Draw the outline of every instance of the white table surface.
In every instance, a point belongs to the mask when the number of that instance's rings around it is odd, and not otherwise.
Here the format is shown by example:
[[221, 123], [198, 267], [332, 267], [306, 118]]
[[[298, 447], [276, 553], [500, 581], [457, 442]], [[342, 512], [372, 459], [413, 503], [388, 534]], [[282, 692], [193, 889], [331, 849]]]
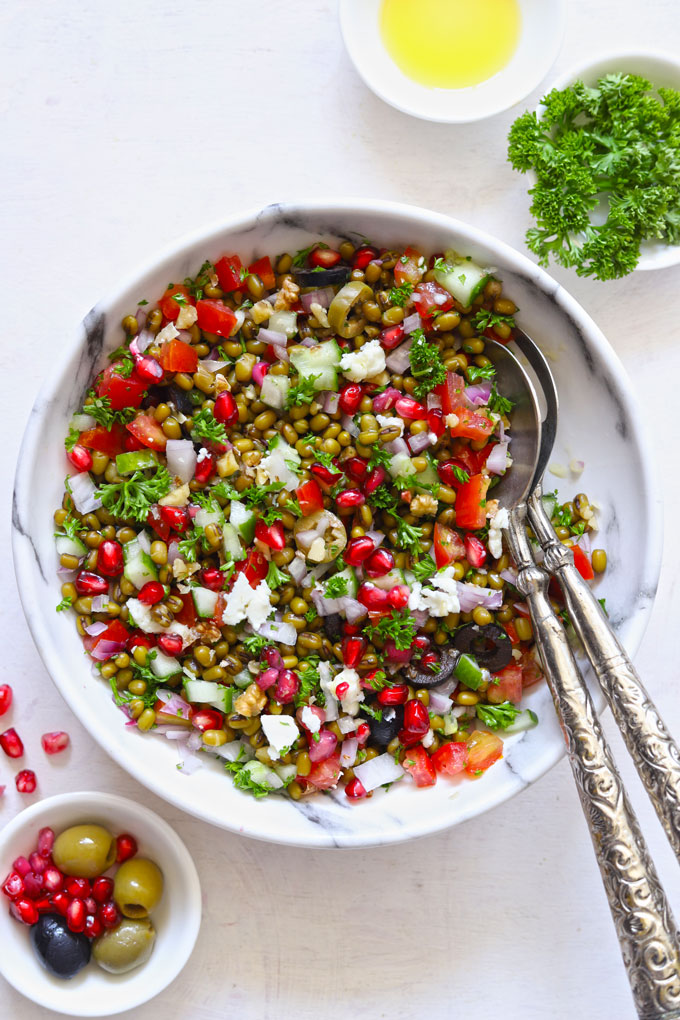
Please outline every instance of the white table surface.
[[[11, 481], [23, 425], [40, 382], [81, 316], [118, 279], [174, 238], [227, 214], [283, 198], [379, 196], [443, 210], [488, 230], [521, 249], [528, 220], [524, 181], [505, 162], [506, 131], [519, 108], [480, 124], [459, 128], [416, 121], [387, 107], [363, 86], [342, 50], [333, 0], [179, 3], [175, 0], [7, 0], [0, 10], [0, 226], [2, 278], [0, 368], [4, 382], [3, 501], [9, 518]], [[176, 827], [195, 856], [203, 883], [205, 916], [196, 950], [184, 973], [157, 999], [134, 1012], [138, 1020], [204, 1020], [233, 1015], [245, 1020], [410, 1018], [480, 1015], [516, 1020], [586, 1016], [591, 1020], [625, 1020], [634, 1014], [613, 926], [568, 766], [565, 761], [519, 798], [457, 829], [418, 842], [366, 851], [305, 851], [253, 842], [202, 824], [152, 796], [113, 763], [92, 741], [57, 693], [33, 646], [16, 597], [8, 535], [4, 528], [0, 578], [6, 679], [15, 687], [16, 705], [11, 719], [27, 741], [26, 764], [36, 766], [42, 795], [87, 787], [116, 791], [144, 801]], [[554, 272], [593, 315], [626, 365], [652, 418], [666, 495], [666, 553], [657, 604], [636, 663], [670, 728], [680, 735], [676, 662], [680, 593], [676, 585], [678, 477], [677, 467], [678, 291], [680, 268], [604, 284]], [[596, 0], [569, 0], [567, 35], [555, 73], [603, 48], [647, 46], [678, 50], [680, 37], [676, 0]], [[680, 874], [609, 716], [604, 722], [671, 901], [680, 915]], [[3, 983], [0, 987], [0, 1016], [27, 1020], [46, 1015]], [[1, 824], [23, 807], [7, 760], [0, 762]], [[60, 759], [47, 760], [38, 746], [41, 732], [62, 727], [70, 733], [73, 747]]]

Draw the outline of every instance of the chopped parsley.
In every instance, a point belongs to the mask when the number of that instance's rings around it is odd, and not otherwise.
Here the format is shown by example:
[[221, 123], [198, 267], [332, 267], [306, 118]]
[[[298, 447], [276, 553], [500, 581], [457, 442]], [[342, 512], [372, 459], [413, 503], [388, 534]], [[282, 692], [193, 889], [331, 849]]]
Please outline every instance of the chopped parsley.
[[396, 544], [402, 549], [409, 551], [413, 555], [417, 555], [421, 552], [420, 542], [423, 536], [423, 529], [414, 525], [409, 524], [401, 518], [397, 521], [397, 540]]
[[[369, 470], [378, 467], [388, 467], [393, 456], [381, 445], [376, 445], [372, 447], [369, 460]], [[399, 422], [399, 419], [395, 417], [395, 422]]]
[[103, 506], [116, 517], [124, 519], [131, 518], [140, 522], [145, 522], [151, 506], [168, 493], [171, 487], [170, 475], [164, 466], [159, 465], [145, 472], [137, 470], [127, 479], [117, 483], [105, 483], [98, 488], [96, 494], [102, 501]]
[[304, 615], [304, 618], [307, 623], [311, 623], [315, 619], [317, 618], [318, 614], [316, 608], [313, 606], [308, 609]]
[[375, 692], [379, 692], [384, 689], [394, 685], [394, 681], [387, 678], [387, 675], [384, 670], [379, 669], [375, 671], [374, 676], [365, 678], [366, 681]]
[[213, 411], [209, 407], [205, 407], [195, 413], [192, 419], [192, 435], [198, 438], [225, 444], [227, 438], [226, 431], [224, 424], [215, 419]]
[[272, 559], [272, 561], [270, 561], [268, 571], [265, 579], [268, 586], [272, 591], [291, 580], [290, 576], [279, 569]]
[[187, 562], [194, 562], [197, 560], [199, 548], [203, 545], [204, 529], [199, 526], [194, 526], [191, 532], [183, 539], [178, 544], [178, 551], [180, 556]]
[[70, 596], [66, 596], [56, 605], [56, 611], [61, 612], [67, 610], [71, 608], [73, 603], [73, 598]]
[[73, 539], [77, 538], [79, 533], [87, 529], [83, 522], [70, 514], [68, 514], [60, 526], [63, 532], [69, 537]]
[[378, 722], [382, 721], [382, 708], [375, 708], [363, 702], [360, 706], [360, 710]]
[[79, 443], [80, 433], [78, 429], [73, 426], [71, 426], [67, 437], [65, 438], [64, 443], [65, 449], [70, 452]]
[[258, 635], [253, 635], [244, 639], [242, 643], [247, 652], [253, 656], [253, 658], [259, 658], [263, 649], [270, 643], [265, 638]]
[[452, 469], [454, 476], [461, 484], [465, 484], [470, 480], [470, 476], [469, 472], [455, 464]]
[[489, 409], [502, 415], [508, 415], [514, 406], [514, 402], [500, 395], [497, 390], [495, 381], [493, 384], [488, 402]]
[[316, 702], [321, 706], [325, 706], [325, 696], [320, 686], [320, 676], [318, 668], [319, 661], [318, 656], [311, 656], [299, 663], [295, 671], [301, 683], [294, 699], [296, 707], [302, 707], [308, 704], [313, 695]]
[[277, 507], [270, 507], [260, 516], [266, 525], [271, 526], [276, 520], [280, 520], [283, 514], [283, 511]]
[[383, 616], [377, 624], [367, 624], [363, 631], [373, 640], [377, 638], [383, 641], [392, 640], [397, 650], [402, 650], [409, 648], [417, 632], [417, 628], [414, 617], [407, 609], [397, 611], [393, 610], [389, 616]]
[[417, 399], [422, 401], [435, 387], [446, 380], [446, 371], [437, 347], [428, 341], [422, 329], [416, 329], [411, 335], [413, 341], [409, 353], [411, 373], [417, 384], [415, 388], [414, 394]]
[[121, 410], [112, 411], [110, 399], [106, 397], [97, 397], [92, 389], [87, 394], [91, 399], [91, 403], [86, 403], [83, 407], [83, 413], [89, 415], [94, 418], [97, 423], [105, 429], [110, 430], [116, 421], [126, 423], [132, 420], [136, 414], [136, 409], [132, 408], [125, 408]]
[[238, 761], [224, 763], [226, 770], [232, 774], [234, 785], [239, 789], [253, 794], [257, 799], [266, 796], [271, 793], [275, 792], [273, 788], [265, 784], [258, 783], [253, 777], [251, 767], [261, 765], [256, 759], [250, 762], [244, 762]]
[[339, 574], [333, 576], [326, 582], [324, 594], [326, 598], [333, 599], [347, 595], [348, 591], [348, 579]]
[[489, 380], [493, 378], [495, 374], [495, 367], [491, 364], [482, 366], [474, 365], [469, 365], [466, 370], [467, 377], [470, 383], [474, 383], [480, 380]]
[[492, 705], [478, 704], [476, 708], [477, 717], [487, 726], [492, 730], [504, 729], [511, 724], [520, 713], [520, 709], [510, 702], [507, 701], [497, 705]]
[[432, 557], [428, 554], [417, 561], [413, 563], [411, 568], [415, 576], [415, 580], [422, 583], [437, 572], [437, 567]]
[[516, 325], [514, 317], [510, 315], [502, 315], [486, 309], [479, 309], [472, 319], [472, 325], [479, 330], [492, 329], [495, 325], [504, 324], [512, 328]]
[[315, 387], [316, 380], [320, 378], [322, 374], [318, 373], [300, 377], [298, 383], [294, 386], [290, 387], [286, 395], [286, 407], [298, 406], [311, 403], [315, 398], [317, 391]]
[[298, 250], [292, 260], [292, 265], [297, 268], [301, 268], [305, 266], [309, 256], [314, 249], [327, 249], [329, 246], [323, 242], [319, 242], [313, 244], [306, 248]]
[[368, 499], [374, 508], [386, 510], [396, 516], [398, 512], [397, 501], [387, 486], [383, 484], [378, 487], [373, 493], [368, 496]]
[[406, 282], [398, 286], [392, 287], [388, 295], [390, 303], [399, 307], [403, 307], [405, 305], [414, 289], [413, 284]]
[[215, 271], [213, 263], [206, 260], [201, 267], [198, 273], [194, 279], [187, 277], [184, 281], [184, 285], [195, 300], [200, 300], [203, 296], [205, 287], [209, 286], [214, 275]]

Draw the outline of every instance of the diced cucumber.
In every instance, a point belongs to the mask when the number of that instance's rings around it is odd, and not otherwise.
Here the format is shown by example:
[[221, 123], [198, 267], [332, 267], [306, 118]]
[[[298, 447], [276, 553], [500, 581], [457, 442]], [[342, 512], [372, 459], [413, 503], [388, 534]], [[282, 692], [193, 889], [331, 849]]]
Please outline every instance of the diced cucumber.
[[445, 253], [447, 265], [446, 271], [435, 270], [435, 279], [443, 287], [465, 308], [469, 308], [491, 277], [489, 270], [481, 267], [470, 258], [458, 255], [455, 251], [450, 250]]
[[283, 376], [267, 374], [262, 383], [260, 395], [260, 399], [266, 404], [274, 409], [281, 410], [285, 407], [287, 394], [290, 387], [290, 380], [287, 376]]
[[297, 313], [289, 310], [280, 310], [274, 312], [270, 317], [268, 324], [268, 329], [280, 333], [285, 334], [289, 340], [296, 335], [298, 331], [297, 322]]
[[217, 591], [202, 587], [193, 587], [191, 591], [197, 615], [202, 618], [210, 618], [214, 616], [215, 611], [219, 595]]
[[116, 456], [116, 469], [119, 475], [128, 475], [138, 470], [142, 470], [157, 466], [158, 460], [154, 451], [149, 449], [146, 449], [123, 453]]
[[212, 503], [209, 508], [201, 507], [194, 518], [194, 525], [204, 529], [210, 525], [222, 526], [224, 521], [224, 515], [221, 509], [216, 504]]
[[295, 345], [289, 349], [290, 361], [302, 379], [313, 375], [318, 377], [314, 380], [314, 389], [318, 391], [325, 390], [338, 390], [337, 371], [343, 353], [334, 339], [323, 342], [312, 347], [306, 347], [302, 345]]
[[127, 580], [134, 584], [137, 589], [141, 589], [148, 581], [157, 580], [158, 576], [157, 568], [148, 553], [144, 552], [138, 540], [134, 539], [123, 546], [123, 552], [125, 564], [123, 573]]
[[254, 759], [244, 765], [243, 771], [248, 773], [252, 782], [261, 786], [265, 786], [272, 790], [282, 789], [284, 785], [283, 781], [274, 770], [269, 768], [257, 759]]
[[230, 524], [235, 527], [237, 531], [246, 543], [250, 544], [254, 538], [256, 520], [256, 516], [254, 512], [239, 501], [232, 501], [230, 505]]
[[221, 685], [217, 683], [203, 680], [186, 680], [184, 687], [187, 700], [191, 703], [208, 704], [226, 713], [232, 711], [232, 688]]
[[358, 590], [358, 582], [354, 571], [352, 567], [348, 567], [342, 571], [332, 575], [333, 581], [337, 578], [344, 579], [347, 583], [347, 591], [344, 596], [326, 596], [326, 588], [330, 579], [320, 583], [324, 593], [324, 597], [332, 598], [339, 597], [348, 597], [355, 598]]
[[405, 478], [411, 476], [415, 476], [416, 470], [409, 455], [404, 452], [393, 455], [388, 466], [388, 470], [393, 479], [400, 477]]
[[57, 534], [55, 538], [56, 549], [59, 556], [66, 555], [73, 556], [81, 559], [86, 555], [88, 551], [84, 543], [76, 538], [72, 538], [66, 535]]
[[293, 780], [297, 773], [297, 766], [293, 764], [289, 765], [274, 765], [274, 770], [285, 785]]
[[173, 676], [182, 671], [182, 667], [180, 663], [176, 658], [167, 655], [155, 648], [155, 654], [149, 658], [150, 667], [152, 672], [158, 677], [162, 679]]
[[538, 723], [538, 717], [532, 710], [526, 709], [518, 714], [512, 723], [503, 729], [503, 733], [510, 734], [521, 732], [535, 727]]
[[253, 681], [254, 677], [247, 668], [245, 668], [235, 675], [233, 681], [236, 686], [241, 689], [246, 689]]
[[554, 516], [557, 505], [557, 497], [555, 492], [543, 494], [542, 499], [543, 507], [549, 520]]
[[242, 544], [237, 530], [232, 523], [226, 523], [222, 525], [223, 539], [223, 549], [225, 557], [239, 562], [247, 556]]
[[421, 486], [427, 487], [441, 484], [441, 480], [433, 466], [428, 462], [427, 467], [422, 471], [417, 473], [414, 477], [413, 482]]

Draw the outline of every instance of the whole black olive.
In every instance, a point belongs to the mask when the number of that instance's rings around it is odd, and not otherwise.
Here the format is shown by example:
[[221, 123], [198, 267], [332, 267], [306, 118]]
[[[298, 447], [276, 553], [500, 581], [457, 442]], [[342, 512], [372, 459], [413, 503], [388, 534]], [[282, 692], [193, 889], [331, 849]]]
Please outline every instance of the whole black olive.
[[453, 637], [453, 645], [459, 652], [472, 655], [481, 667], [491, 672], [496, 672], [504, 668], [512, 659], [512, 644], [505, 630], [496, 624], [479, 625], [471, 623], [460, 628]]
[[373, 742], [379, 745], [386, 746], [395, 738], [403, 727], [404, 719], [404, 709], [402, 705], [394, 706], [389, 705], [382, 707], [380, 720], [371, 717], [368, 720]]
[[338, 614], [331, 614], [323, 617], [323, 624], [326, 635], [330, 641], [335, 642], [341, 641], [344, 634], [342, 617]]
[[423, 689], [436, 687], [444, 681], [449, 679], [453, 673], [460, 657], [460, 652], [452, 648], [440, 649], [439, 671], [434, 672], [430, 669], [424, 670], [420, 668], [417, 663], [407, 666], [404, 672], [410, 684], [417, 688]]
[[72, 978], [89, 962], [91, 950], [90, 941], [84, 934], [71, 932], [64, 917], [56, 914], [43, 914], [30, 930], [30, 939], [36, 955], [48, 972], [59, 978], [68, 979]]
[[295, 280], [300, 287], [313, 287], [317, 289], [344, 284], [350, 277], [351, 267], [345, 264], [340, 264], [326, 269], [294, 268], [292, 270]]

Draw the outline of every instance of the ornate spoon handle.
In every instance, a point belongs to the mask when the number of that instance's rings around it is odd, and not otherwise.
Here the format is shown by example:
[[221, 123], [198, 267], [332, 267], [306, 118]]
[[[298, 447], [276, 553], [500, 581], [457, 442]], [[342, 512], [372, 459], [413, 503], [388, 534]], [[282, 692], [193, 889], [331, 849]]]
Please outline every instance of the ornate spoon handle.
[[564, 593], [567, 608], [575, 630], [583, 644], [586, 652], [639, 774], [676, 855], [680, 861], [680, 752], [625, 651], [612, 631], [601, 607], [574, 565], [573, 553], [559, 541], [543, 506], [541, 489], [539, 485], [528, 501], [529, 520], [544, 550], [546, 568], [557, 577]]
[[565, 633], [547, 598], [548, 574], [535, 565], [526, 534], [527, 504], [521, 503], [511, 511], [508, 533], [510, 547], [518, 568], [517, 587], [529, 603], [536, 641], [567, 746], [568, 755], [610, 906], [638, 1015], [643, 1020], [669, 1020], [680, 1016], [680, 941], [671, 911], [585, 685], [573, 657]]

